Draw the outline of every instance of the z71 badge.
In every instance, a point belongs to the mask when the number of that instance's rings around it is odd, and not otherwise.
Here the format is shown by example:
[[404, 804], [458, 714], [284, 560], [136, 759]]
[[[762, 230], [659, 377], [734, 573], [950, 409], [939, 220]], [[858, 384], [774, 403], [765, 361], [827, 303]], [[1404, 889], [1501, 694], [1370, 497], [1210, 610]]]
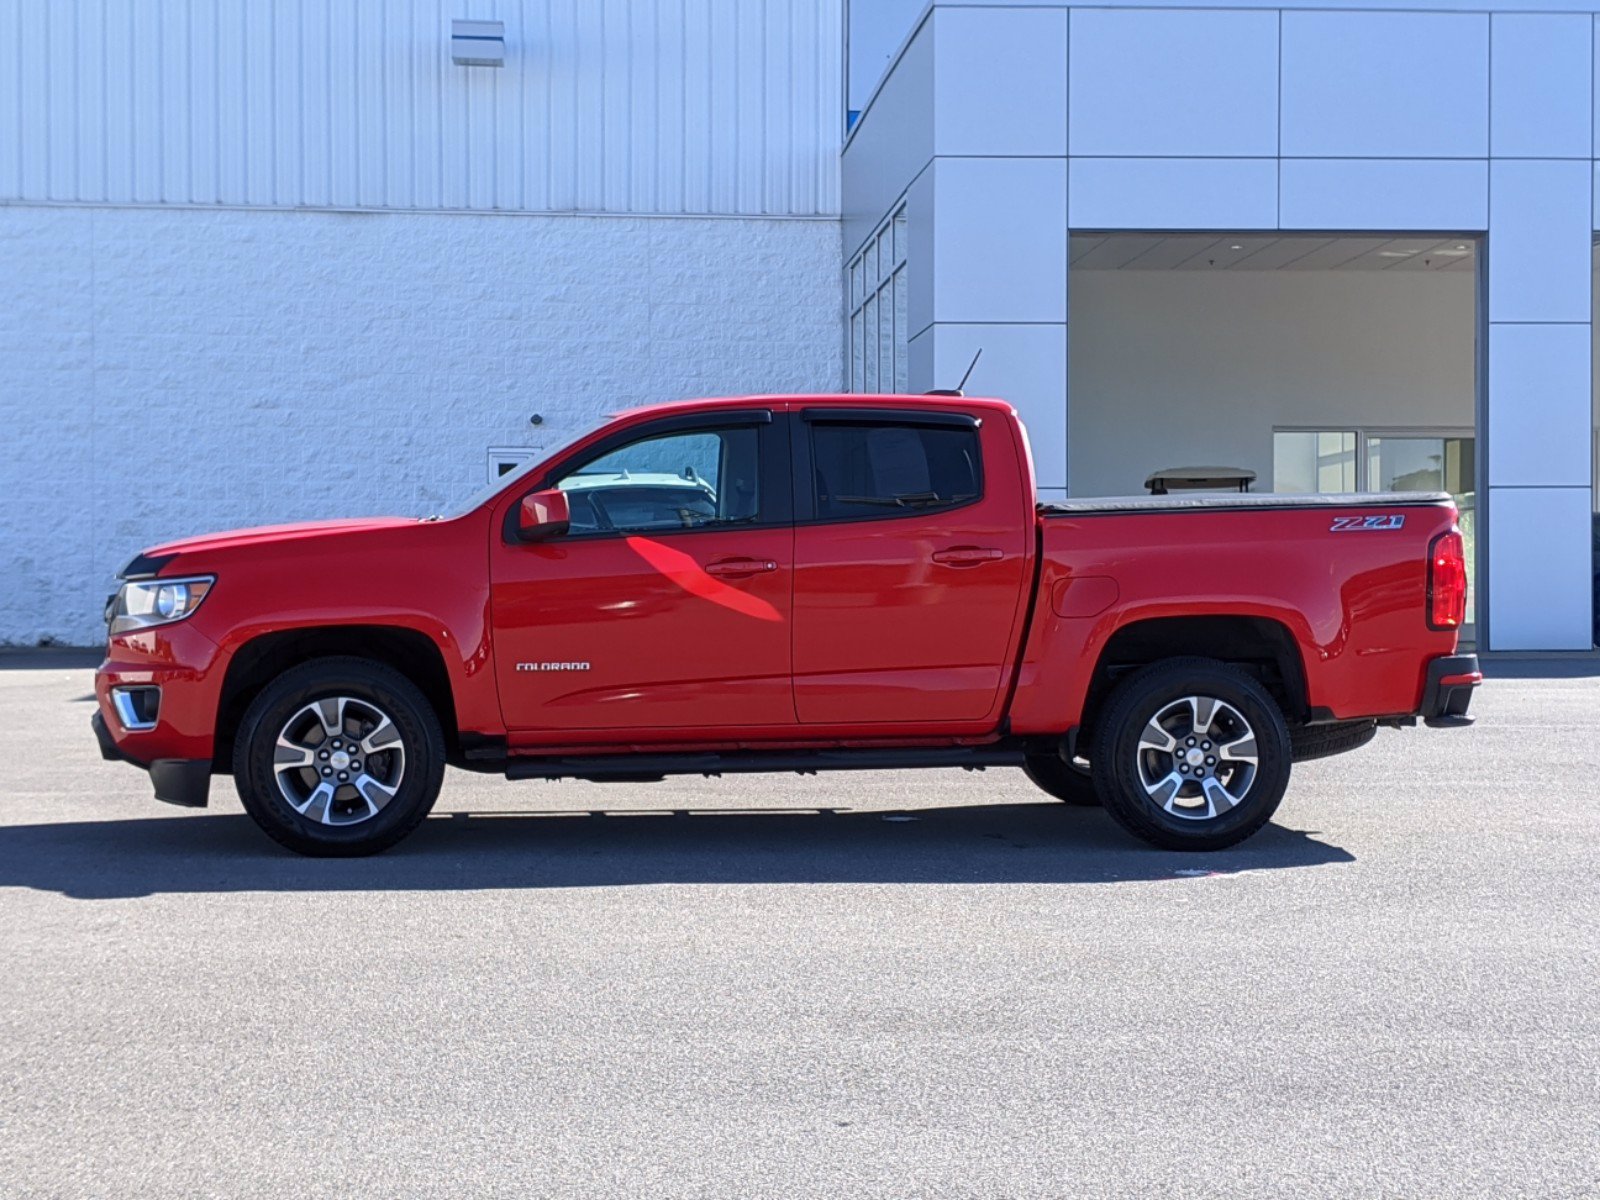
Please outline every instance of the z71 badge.
[[1405, 516], [1399, 513], [1393, 515], [1334, 517], [1330, 532], [1389, 530], [1397, 530], [1403, 527]]

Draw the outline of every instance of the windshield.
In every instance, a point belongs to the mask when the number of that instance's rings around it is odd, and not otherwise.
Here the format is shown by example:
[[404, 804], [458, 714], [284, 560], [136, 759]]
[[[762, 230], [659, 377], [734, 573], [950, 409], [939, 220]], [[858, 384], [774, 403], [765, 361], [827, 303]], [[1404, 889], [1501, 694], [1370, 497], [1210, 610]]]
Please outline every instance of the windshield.
[[586, 428], [548, 452], [541, 452], [538, 457], [502, 475], [475, 494], [464, 504], [451, 512], [451, 518], [463, 516], [485, 504], [506, 489], [534, 474], [554, 457], [564, 453], [578, 442], [600, 428], [600, 423]]

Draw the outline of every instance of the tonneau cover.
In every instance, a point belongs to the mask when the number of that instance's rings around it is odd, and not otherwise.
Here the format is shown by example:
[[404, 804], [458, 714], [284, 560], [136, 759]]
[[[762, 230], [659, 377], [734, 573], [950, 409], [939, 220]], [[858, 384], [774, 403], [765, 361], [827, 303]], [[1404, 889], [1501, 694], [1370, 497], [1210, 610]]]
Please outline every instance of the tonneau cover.
[[1324, 508], [1384, 508], [1430, 506], [1453, 503], [1452, 496], [1443, 492], [1383, 492], [1379, 493], [1313, 494], [1231, 494], [1203, 496], [1183, 496], [1165, 495], [1083, 498], [1039, 503], [1038, 508], [1042, 516], [1079, 516], [1122, 513], [1167, 513], [1197, 511]]

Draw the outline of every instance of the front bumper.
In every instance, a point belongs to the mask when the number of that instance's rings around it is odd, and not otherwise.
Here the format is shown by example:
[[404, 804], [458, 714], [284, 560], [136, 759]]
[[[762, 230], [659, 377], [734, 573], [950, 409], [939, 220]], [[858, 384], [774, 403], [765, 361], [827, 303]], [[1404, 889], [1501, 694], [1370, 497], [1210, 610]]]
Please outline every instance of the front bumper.
[[1476, 654], [1444, 656], [1431, 660], [1428, 665], [1420, 715], [1427, 726], [1438, 728], [1460, 727], [1472, 724], [1474, 719], [1467, 712], [1473, 693], [1483, 679]]
[[211, 761], [206, 759], [156, 759], [147, 764], [138, 760], [120, 748], [112, 736], [102, 713], [96, 711], [91, 718], [91, 724], [103, 759], [128, 763], [146, 770], [150, 777], [156, 799], [182, 807], [205, 807], [208, 802], [211, 771]]
[[[227, 657], [188, 621], [114, 637], [96, 676], [97, 711], [92, 718], [93, 731], [104, 759], [129, 763], [148, 771], [158, 800], [195, 808], [206, 804], [214, 749], [214, 728]], [[159, 690], [160, 698], [152, 724], [128, 724], [119, 712], [113, 693], [126, 688]]]

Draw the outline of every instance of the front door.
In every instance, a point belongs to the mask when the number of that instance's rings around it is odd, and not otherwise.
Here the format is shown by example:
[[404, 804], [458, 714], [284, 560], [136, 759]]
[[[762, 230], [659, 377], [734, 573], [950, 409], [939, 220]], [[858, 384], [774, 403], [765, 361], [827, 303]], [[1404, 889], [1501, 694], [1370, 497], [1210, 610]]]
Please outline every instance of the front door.
[[946, 411], [818, 409], [805, 410], [793, 426], [796, 443], [795, 704], [801, 723], [865, 725], [985, 721], [996, 715], [1015, 627], [1023, 612], [1028, 543], [1034, 528], [1030, 496], [1022, 503], [1015, 450], [1002, 427], [982, 431], [976, 418]]
[[790, 630], [793, 531], [789, 508], [786, 427], [765, 410], [666, 418], [603, 442], [548, 483], [566, 491], [573, 519], [567, 535], [529, 545], [497, 539], [493, 552], [494, 656], [504, 718], [510, 731], [652, 730], [793, 725]]

